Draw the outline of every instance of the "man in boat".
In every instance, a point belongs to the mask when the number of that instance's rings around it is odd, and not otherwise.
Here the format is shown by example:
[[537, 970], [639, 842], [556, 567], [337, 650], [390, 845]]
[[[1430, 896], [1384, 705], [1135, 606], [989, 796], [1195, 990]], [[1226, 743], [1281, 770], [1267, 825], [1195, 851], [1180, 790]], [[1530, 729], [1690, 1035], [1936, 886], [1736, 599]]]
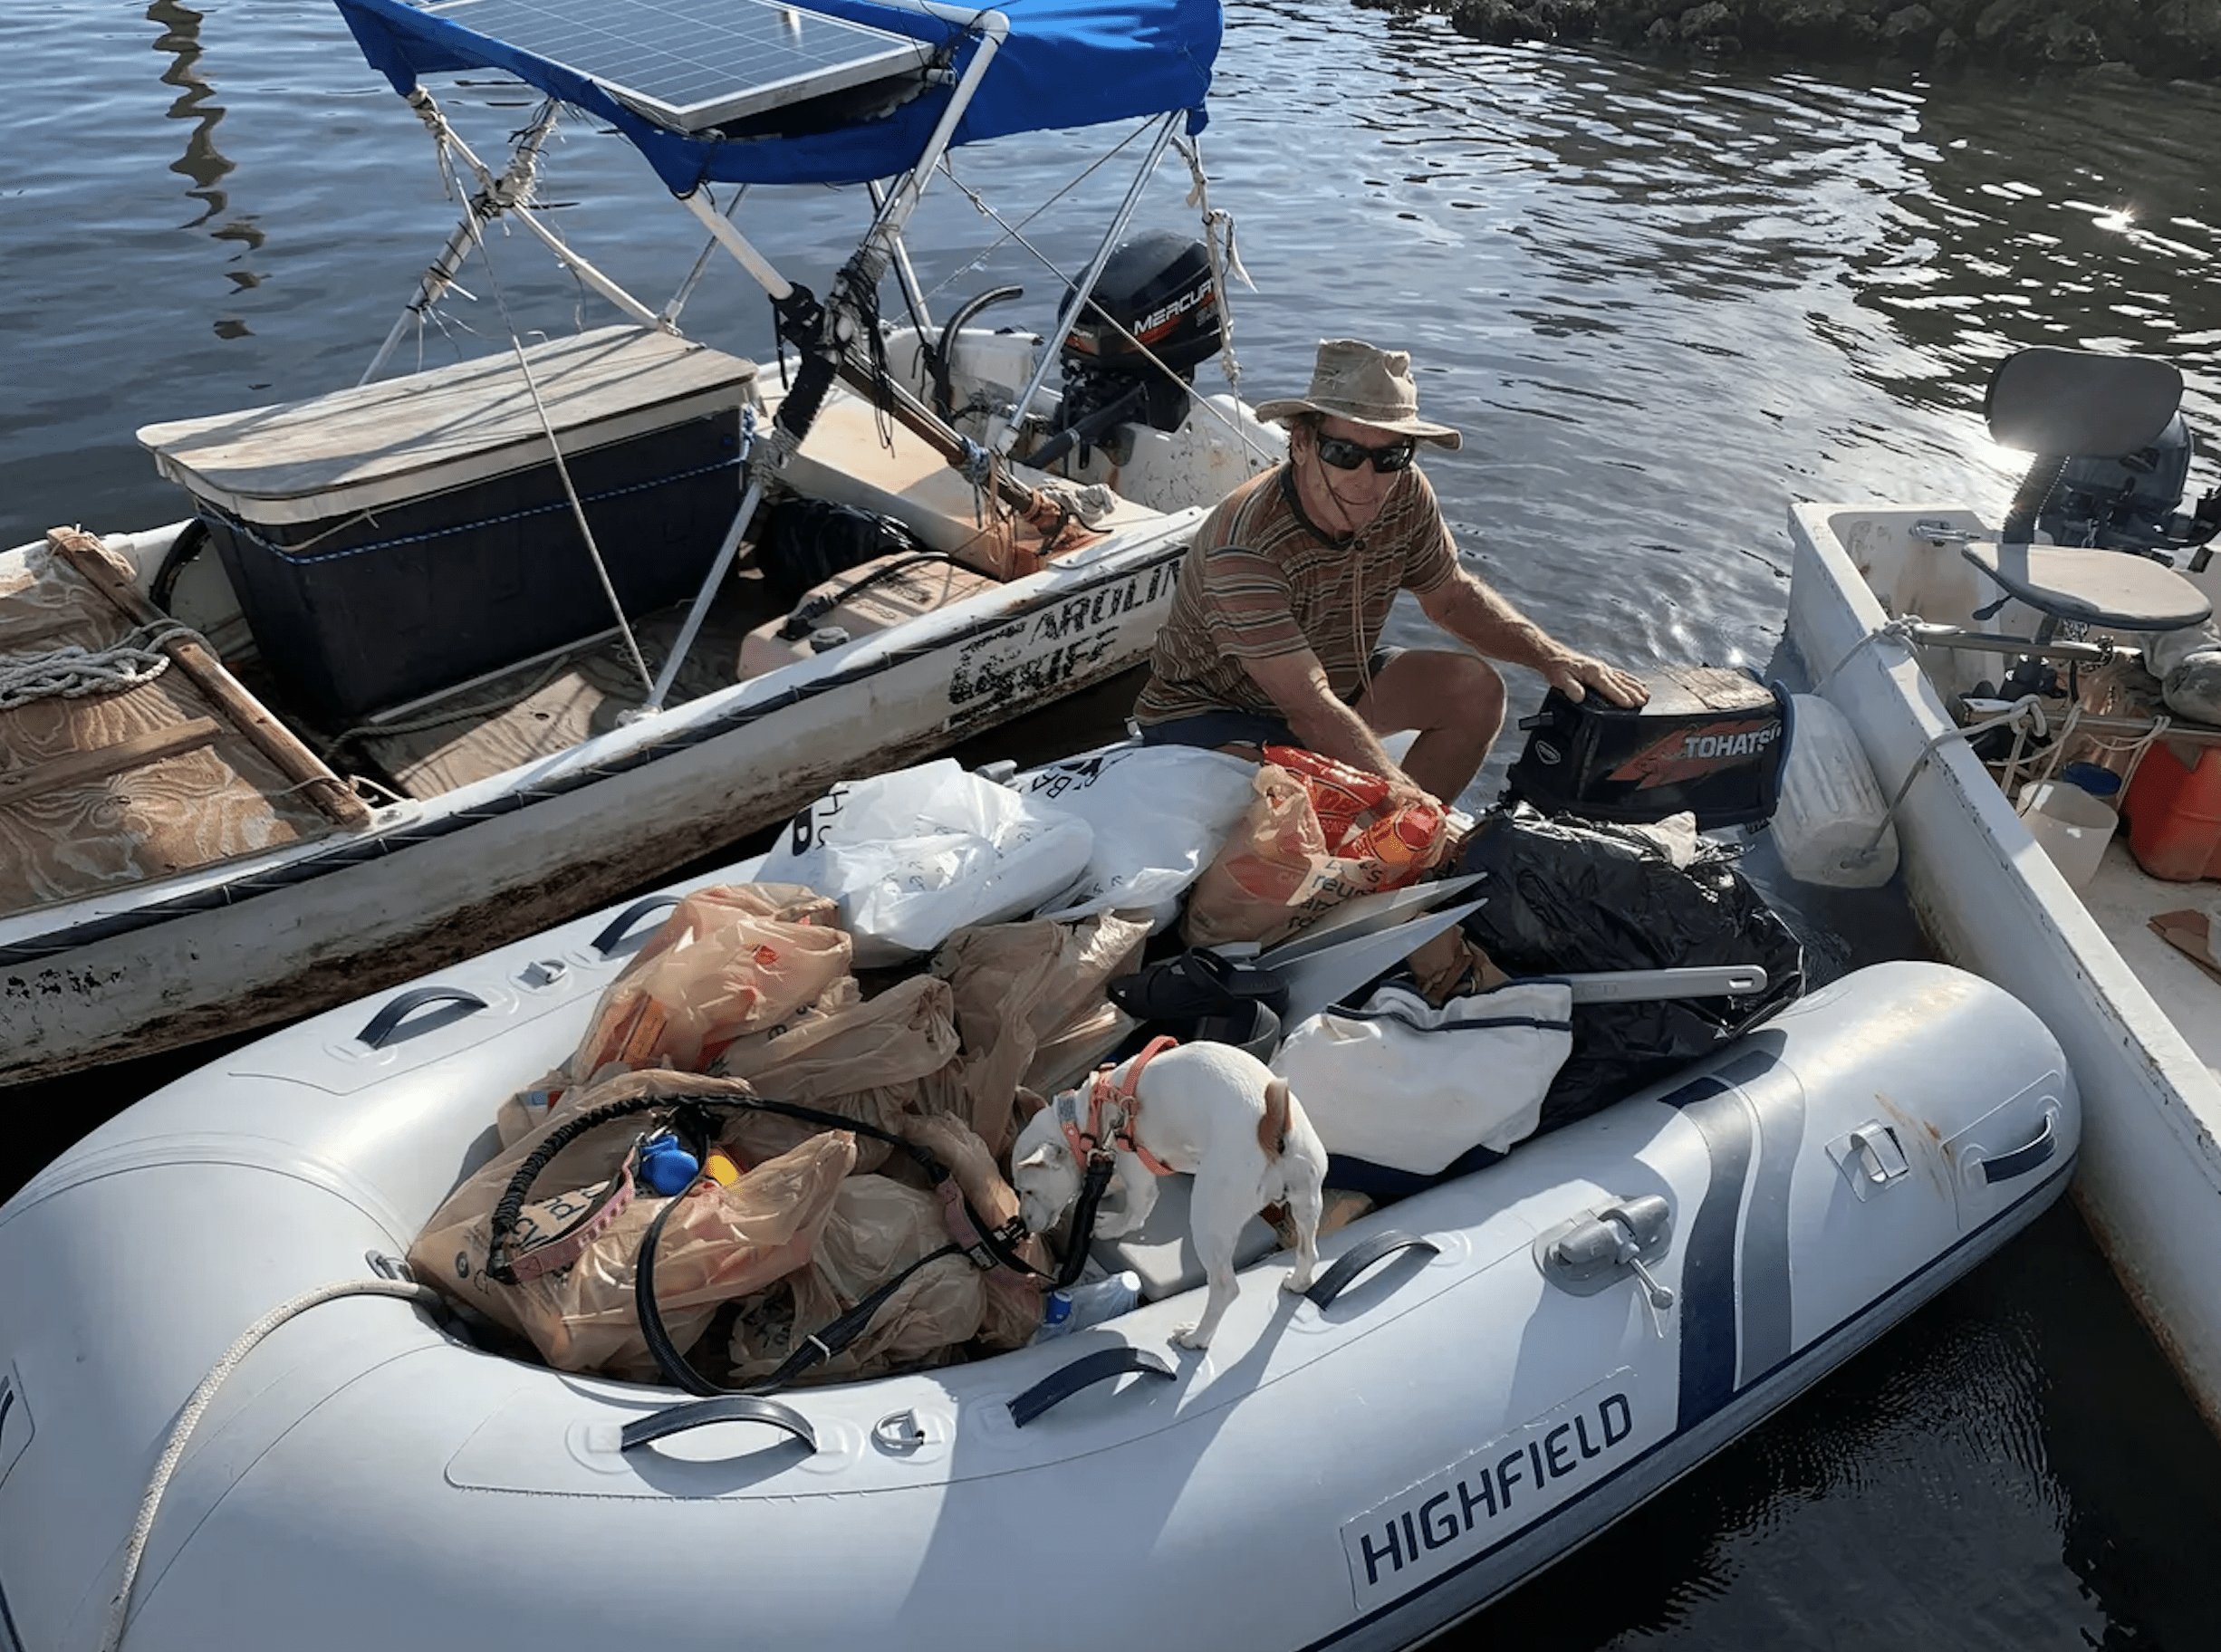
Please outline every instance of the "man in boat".
[[[1259, 404], [1256, 416], [1289, 426], [1288, 460], [1235, 488], [1200, 524], [1152, 655], [1149, 677], [1134, 708], [1143, 741], [1207, 745], [1254, 758], [1264, 744], [1297, 744], [1388, 778], [1396, 802], [1455, 801], [1478, 771], [1502, 724], [1505, 689], [1490, 659], [1531, 668], [1575, 701], [1592, 689], [1622, 707], [1643, 705], [1649, 694], [1640, 678], [1558, 642], [1462, 565], [1431, 487], [1414, 463], [1419, 441], [1457, 449], [1458, 431], [1419, 418], [1409, 354], [1348, 339], [1321, 341], [1308, 395]], [[1410, 590], [1432, 622], [1473, 650], [1380, 648], [1380, 638], [1397, 590]], [[1380, 735], [1416, 728], [1418, 737], [1399, 766], [1381, 746]]]

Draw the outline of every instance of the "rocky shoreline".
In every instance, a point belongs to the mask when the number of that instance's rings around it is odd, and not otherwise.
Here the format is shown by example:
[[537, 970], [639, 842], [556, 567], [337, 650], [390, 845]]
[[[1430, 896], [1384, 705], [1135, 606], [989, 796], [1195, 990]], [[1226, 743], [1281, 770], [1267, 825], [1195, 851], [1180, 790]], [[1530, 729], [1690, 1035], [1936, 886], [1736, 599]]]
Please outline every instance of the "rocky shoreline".
[[1354, 0], [1372, 8], [1445, 12], [1458, 33], [1493, 43], [1580, 41], [1713, 55], [1743, 52], [1777, 52], [1827, 61], [1894, 61], [1938, 69], [1992, 67], [2023, 72], [2074, 71], [2114, 63], [2160, 79], [2221, 80], [2221, 0]]

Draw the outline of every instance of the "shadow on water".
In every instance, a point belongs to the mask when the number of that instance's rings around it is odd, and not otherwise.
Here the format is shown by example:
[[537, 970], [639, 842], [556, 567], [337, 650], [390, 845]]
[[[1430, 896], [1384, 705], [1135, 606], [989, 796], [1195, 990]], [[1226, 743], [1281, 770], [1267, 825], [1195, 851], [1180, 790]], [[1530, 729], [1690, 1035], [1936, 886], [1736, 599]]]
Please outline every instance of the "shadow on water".
[[[2221, 1606], [2212, 1587], [2207, 1519], [2221, 1448], [2187, 1413], [2169, 1371], [2126, 1306], [2077, 1215], [2063, 1203], [2040, 1219], [2014, 1244], [1763, 1425], [1583, 1550], [1437, 1643], [1459, 1649], [1513, 1645], [1529, 1652], [1629, 1647], [1909, 1648], [2165, 1647], [2185, 1652], [2221, 1644]], [[2062, 1590], [2050, 1575], [2063, 1563], [2077, 1587]]]

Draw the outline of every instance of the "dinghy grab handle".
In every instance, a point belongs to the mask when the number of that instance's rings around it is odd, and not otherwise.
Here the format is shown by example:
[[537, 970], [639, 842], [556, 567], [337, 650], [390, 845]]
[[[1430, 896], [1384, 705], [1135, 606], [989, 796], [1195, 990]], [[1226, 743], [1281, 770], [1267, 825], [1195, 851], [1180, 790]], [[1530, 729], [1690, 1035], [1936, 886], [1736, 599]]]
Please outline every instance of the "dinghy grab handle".
[[813, 1455], [819, 1447], [813, 1429], [806, 1418], [788, 1406], [774, 1400], [744, 1395], [726, 1395], [668, 1407], [625, 1425], [620, 1435], [620, 1451], [628, 1453], [654, 1441], [699, 1426], [725, 1422], [760, 1422], [781, 1429], [804, 1444]]
[[2039, 1135], [2023, 1147], [1982, 1161], [1981, 1169], [1985, 1184], [1993, 1185], [2025, 1174], [2049, 1160], [2056, 1151], [2055, 1112], [2047, 1109]]
[[[395, 1041], [401, 1023], [416, 1010], [429, 1003], [443, 1002], [462, 1005], [464, 1015], [487, 1008], [486, 1001], [465, 989], [434, 985], [407, 990], [384, 1005], [357, 1036], [359, 1042], [376, 1051]], [[461, 1017], [450, 1014], [426, 1019], [399, 1037], [413, 1036]]]
[[678, 906], [680, 898], [674, 895], [661, 895], [645, 898], [629, 907], [611, 921], [591, 944], [594, 951], [605, 959], [613, 956], [628, 939], [644, 940], [645, 935], [634, 938], [630, 933], [639, 919], [651, 912]]
[[1093, 1385], [1130, 1371], [1171, 1380], [1175, 1373], [1159, 1356], [1128, 1345], [1096, 1351], [1067, 1364], [1008, 1401], [1008, 1409], [1016, 1426], [1023, 1428], [1067, 1398]]
[[1324, 1310], [1363, 1273], [1390, 1254], [1411, 1248], [1438, 1254], [1440, 1247], [1429, 1238], [1399, 1231], [1389, 1231], [1375, 1234], [1342, 1254], [1303, 1294], [1317, 1309]]

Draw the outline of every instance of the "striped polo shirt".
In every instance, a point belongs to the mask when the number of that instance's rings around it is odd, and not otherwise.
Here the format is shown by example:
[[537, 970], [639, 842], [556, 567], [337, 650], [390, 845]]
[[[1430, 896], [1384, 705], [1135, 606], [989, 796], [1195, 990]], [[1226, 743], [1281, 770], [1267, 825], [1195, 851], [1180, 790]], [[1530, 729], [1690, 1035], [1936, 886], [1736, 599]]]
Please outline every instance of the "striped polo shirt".
[[1312, 649], [1336, 695], [1348, 700], [1356, 693], [1399, 588], [1424, 595], [1450, 581], [1457, 568], [1455, 546], [1429, 484], [1416, 466], [1400, 473], [1373, 521], [1357, 534], [1332, 539], [1310, 522], [1295, 499], [1292, 468], [1285, 463], [1241, 485], [1205, 518], [1184, 561], [1171, 609], [1154, 642], [1149, 679], [1135, 705], [1135, 719], [1147, 725], [1224, 708], [1277, 717], [1284, 715], [1242, 662]]

